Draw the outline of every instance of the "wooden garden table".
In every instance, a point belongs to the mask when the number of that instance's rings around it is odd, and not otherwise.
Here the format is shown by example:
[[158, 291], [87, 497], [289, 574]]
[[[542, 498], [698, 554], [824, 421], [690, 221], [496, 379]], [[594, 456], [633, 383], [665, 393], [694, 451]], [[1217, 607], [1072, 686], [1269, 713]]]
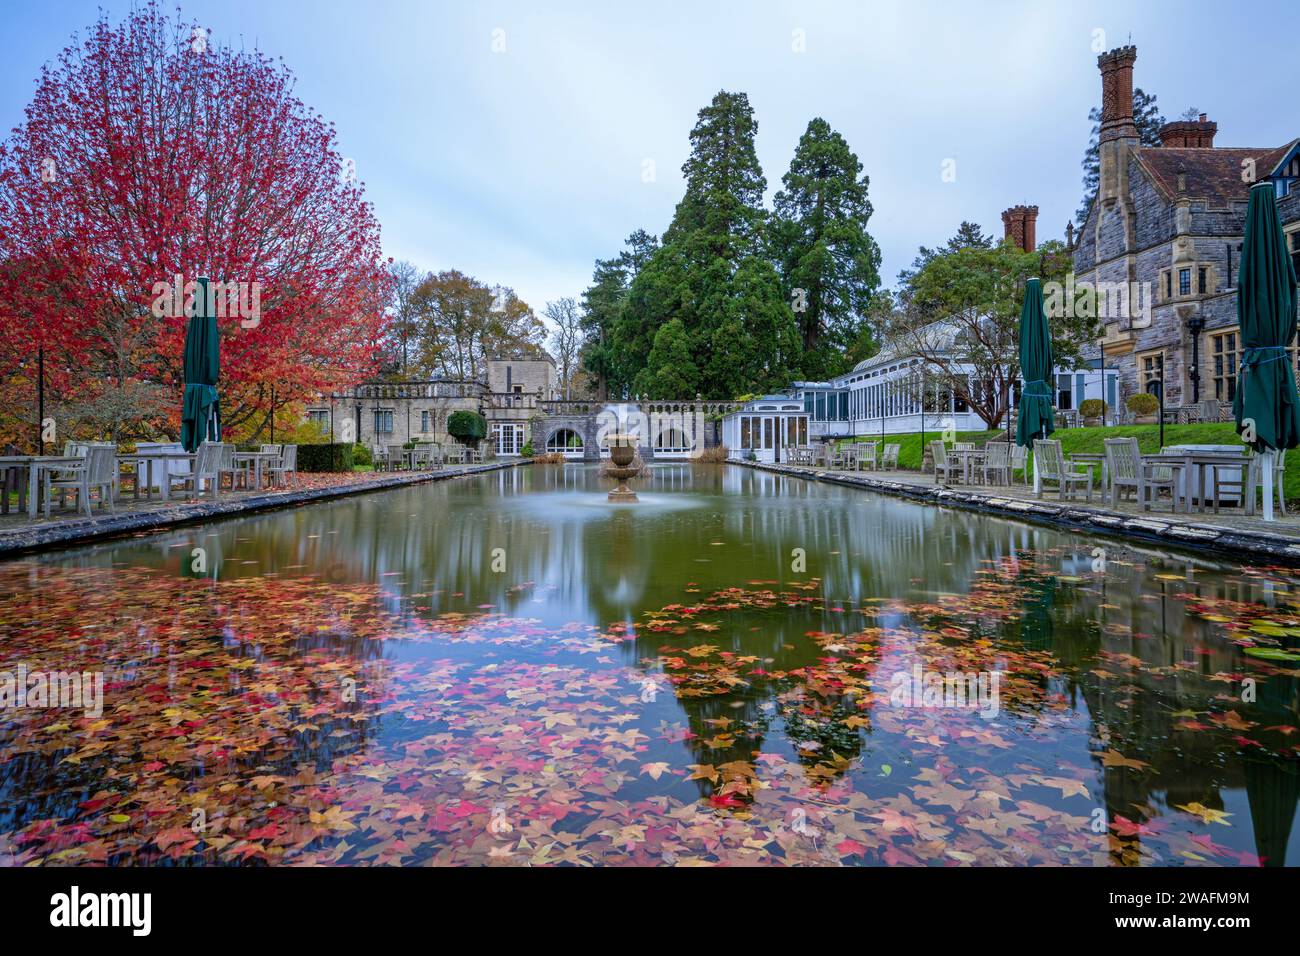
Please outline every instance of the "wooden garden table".
[[[129, 454], [118, 454], [116, 458], [119, 475], [122, 464], [130, 462], [135, 464], [133, 488], [133, 501], [139, 501], [141, 465], [145, 467], [145, 501], [151, 501], [154, 484], [154, 461], [184, 461], [193, 463], [197, 456], [191, 453], [179, 452], [148, 451]], [[168, 477], [171, 473], [169, 468], [163, 476], [166, 487], [159, 485], [160, 494], [164, 501], [170, 496], [170, 484]]]
[[971, 469], [973, 464], [983, 459], [986, 454], [985, 449], [950, 449], [946, 452], [946, 456], [959, 458], [962, 464], [962, 478], [963, 484], [969, 485], [971, 481]]
[[233, 456], [233, 463], [238, 464], [253, 464], [255, 476], [254, 487], [259, 492], [262, 488], [263, 464], [281, 458], [281, 452], [236, 452]]
[[38, 512], [38, 494], [40, 486], [40, 471], [83, 462], [85, 456], [20, 456], [0, 456], [0, 466], [9, 465], [28, 466], [27, 510], [30, 519], [35, 520]]

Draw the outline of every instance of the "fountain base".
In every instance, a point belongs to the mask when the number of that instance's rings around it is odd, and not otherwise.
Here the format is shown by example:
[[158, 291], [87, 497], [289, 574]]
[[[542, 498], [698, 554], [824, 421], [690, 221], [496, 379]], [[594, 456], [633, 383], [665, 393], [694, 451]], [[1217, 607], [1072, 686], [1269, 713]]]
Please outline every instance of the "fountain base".
[[611, 466], [606, 469], [607, 476], [618, 481], [616, 488], [610, 491], [607, 497], [610, 502], [635, 502], [639, 500], [627, 483], [628, 479], [635, 477], [640, 473], [640, 467], [630, 467], [633, 463], [636, 453], [635, 442], [625, 435], [618, 435], [611, 443]]
[[627, 484], [627, 480], [637, 474], [636, 469], [613, 468], [608, 471], [609, 476], [618, 480], [618, 485], [612, 490], [608, 492], [607, 499], [611, 502], [635, 502], [639, 500], [636, 494]]

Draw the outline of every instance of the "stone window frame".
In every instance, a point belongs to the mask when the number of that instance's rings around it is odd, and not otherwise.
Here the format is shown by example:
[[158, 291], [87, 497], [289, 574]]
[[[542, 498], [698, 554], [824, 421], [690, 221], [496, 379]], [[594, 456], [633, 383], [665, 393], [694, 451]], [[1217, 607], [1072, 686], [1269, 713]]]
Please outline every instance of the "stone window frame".
[[[1201, 344], [1202, 364], [1209, 374], [1204, 376], [1210, 384], [1214, 398], [1222, 402], [1229, 402], [1233, 397], [1239, 372], [1241, 351], [1241, 340], [1239, 326], [1235, 325], [1208, 330], [1202, 333], [1204, 340]], [[1233, 349], [1215, 352], [1215, 345], [1218, 340], [1224, 339], [1229, 335], [1234, 336]], [[1216, 356], [1230, 356], [1221, 374], [1216, 374], [1215, 365]]]
[[[1212, 386], [1217, 385], [1216, 378], [1230, 378], [1235, 383], [1239, 376], [1241, 355], [1243, 349], [1239, 325], [1234, 325], [1203, 332], [1201, 345], [1202, 367], [1211, 369], [1208, 378]], [[1216, 376], [1213, 371], [1214, 354], [1214, 340], [1229, 334], [1236, 334], [1235, 351], [1228, 353], [1233, 356], [1230, 375]], [[1300, 383], [1300, 334], [1288, 348], [1292, 368], [1297, 377], [1297, 382]], [[1221, 394], [1221, 389], [1214, 387], [1214, 397], [1225, 402], [1230, 400], [1229, 396]]]
[[[1163, 383], [1163, 388], [1167, 396], [1169, 389], [1169, 382], [1165, 374], [1166, 366], [1166, 348], [1158, 348], [1135, 353], [1135, 364], [1140, 392], [1146, 392], [1149, 381], [1158, 380]], [[1148, 372], [1146, 360], [1154, 358], [1159, 360], [1155, 365], [1158, 369], [1158, 375]]]
[[[1216, 265], [1208, 261], [1192, 261], [1160, 270], [1158, 284], [1158, 300], [1161, 304], [1179, 301], [1184, 301], [1217, 294], [1218, 290], [1218, 278]], [[1189, 274], [1189, 291], [1185, 294], [1181, 292], [1180, 275], [1185, 269]], [[1201, 292], [1199, 279], [1201, 270], [1205, 272], [1205, 292]]]

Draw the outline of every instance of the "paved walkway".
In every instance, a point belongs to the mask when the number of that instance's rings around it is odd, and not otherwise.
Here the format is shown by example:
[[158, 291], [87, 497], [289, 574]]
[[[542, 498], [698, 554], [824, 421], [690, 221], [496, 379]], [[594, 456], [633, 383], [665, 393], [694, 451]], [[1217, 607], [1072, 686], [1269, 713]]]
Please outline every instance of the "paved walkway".
[[907, 471], [853, 472], [785, 465], [752, 465], [761, 469], [796, 474], [814, 479], [867, 488], [889, 494], [1092, 531], [1139, 538], [1290, 565], [1300, 565], [1300, 515], [1291, 512], [1270, 524], [1257, 515], [1250, 518], [1239, 511], [1173, 513], [1167, 498], [1146, 512], [1131, 501], [1115, 505], [1102, 501], [1096, 489], [1091, 503], [1081, 500], [1059, 501], [1055, 488], [1045, 489], [1041, 500], [1035, 497], [1032, 488], [1018, 481], [1014, 486], [936, 485], [933, 475]]
[[518, 462], [502, 461], [476, 465], [455, 465], [435, 471], [360, 472], [348, 474], [302, 473], [294, 486], [257, 491], [223, 492], [219, 499], [171, 500], [132, 501], [129, 497], [116, 503], [111, 511], [92, 503], [92, 514], [53, 507], [49, 518], [28, 519], [26, 510], [0, 516], [0, 556], [68, 544], [106, 536], [165, 527], [247, 512], [264, 510], [511, 467]]

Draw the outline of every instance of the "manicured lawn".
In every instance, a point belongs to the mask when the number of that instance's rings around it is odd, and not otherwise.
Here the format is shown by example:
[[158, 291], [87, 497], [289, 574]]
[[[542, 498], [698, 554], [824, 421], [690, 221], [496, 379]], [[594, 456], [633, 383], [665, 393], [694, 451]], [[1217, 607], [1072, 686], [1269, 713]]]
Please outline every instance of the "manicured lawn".
[[[1156, 453], [1160, 447], [1159, 425], [1134, 425], [1124, 426], [1058, 429], [1051, 437], [1061, 441], [1064, 454], [1104, 452], [1104, 438], [1137, 437], [1142, 453]], [[1164, 445], [1193, 444], [1211, 444], [1234, 445], [1241, 443], [1233, 423], [1209, 423], [1211, 424], [1166, 425], [1164, 431]], [[920, 470], [923, 448], [921, 434], [887, 435], [886, 441], [900, 443], [900, 468]], [[1300, 498], [1300, 457], [1288, 456], [1285, 483], [1287, 501]], [[956, 441], [970, 441], [982, 446], [986, 441], [1005, 439], [1005, 430], [991, 431], [959, 432]], [[940, 436], [937, 430], [924, 435], [928, 442]], [[1099, 476], [1099, 468], [1093, 471]], [[858, 440], [871, 440], [865, 437]]]

